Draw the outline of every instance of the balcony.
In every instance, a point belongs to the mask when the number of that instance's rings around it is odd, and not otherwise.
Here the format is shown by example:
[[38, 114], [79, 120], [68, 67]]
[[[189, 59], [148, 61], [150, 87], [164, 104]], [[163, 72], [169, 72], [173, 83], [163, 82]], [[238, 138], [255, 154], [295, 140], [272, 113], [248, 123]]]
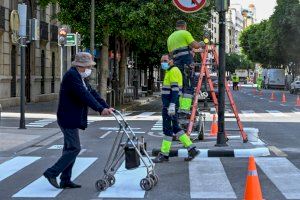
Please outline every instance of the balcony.
[[4, 31], [5, 29], [5, 7], [0, 6], [0, 31]]
[[40, 40], [43, 40], [47, 41], [49, 40], [48, 35], [48, 23], [41, 21], [40, 24]]
[[53, 42], [57, 42], [58, 40], [58, 27], [55, 25], [50, 25], [50, 41]]

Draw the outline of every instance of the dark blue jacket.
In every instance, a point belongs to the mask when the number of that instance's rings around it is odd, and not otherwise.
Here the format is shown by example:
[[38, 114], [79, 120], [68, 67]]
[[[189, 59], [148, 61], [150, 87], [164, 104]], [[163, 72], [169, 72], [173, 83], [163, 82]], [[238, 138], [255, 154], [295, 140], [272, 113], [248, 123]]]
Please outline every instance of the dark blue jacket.
[[77, 128], [84, 129], [87, 127], [87, 123], [88, 107], [92, 108], [92, 109], [101, 113], [104, 108], [109, 108], [109, 106], [87, 82], [86, 83], [87, 89], [83, 84], [81, 76], [75, 67], [71, 67], [65, 74], [62, 81], [60, 89], [59, 100], [57, 115], [58, 124], [64, 128]]

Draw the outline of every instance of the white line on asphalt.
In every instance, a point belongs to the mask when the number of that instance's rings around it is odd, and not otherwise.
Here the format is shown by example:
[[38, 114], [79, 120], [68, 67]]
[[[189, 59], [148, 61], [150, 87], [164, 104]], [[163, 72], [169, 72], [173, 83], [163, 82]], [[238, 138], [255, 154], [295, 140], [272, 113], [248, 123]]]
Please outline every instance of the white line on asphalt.
[[152, 132], [148, 132], [148, 135], [156, 137], [162, 137], [165, 135], [161, 132], [154, 132], [156, 133]]
[[161, 128], [151, 128], [152, 131], [156, 131], [154, 130], [158, 131], [162, 131], [163, 130], [162, 126]]
[[36, 127], [41, 128], [45, 126], [46, 125], [34, 125], [28, 124], [25, 126], [30, 127]]
[[262, 100], [265, 98], [260, 98]]
[[104, 138], [112, 132], [113, 131], [109, 131], [107, 132], [100, 137], [98, 138], [103, 139]]
[[277, 110], [266, 110], [267, 112], [276, 117], [285, 117], [288, 115], [286, 115], [281, 112]]
[[13, 158], [1, 164], [0, 165], [0, 181], [1, 181], [14, 174], [25, 167], [40, 159], [42, 157], [26, 157], [20, 156], [18, 157]]
[[[57, 189], [50, 185], [46, 178], [45, 179], [43, 175], [42, 177], [41, 177], [30, 184], [28, 185], [17, 193], [12, 196], [15, 197], [23, 197], [36, 198], [40, 197], [41, 198], [53, 198], [57, 196], [61, 191], [62, 193], [62, 189]], [[76, 178], [91, 165], [98, 159], [96, 158], [91, 157], [89, 158], [77, 158], [74, 165], [72, 173], [72, 181]]]
[[268, 146], [268, 147], [276, 156], [283, 157], [287, 157], [287, 154], [286, 154], [282, 151], [276, 147], [274, 146]]
[[284, 104], [283, 104], [279, 104], [282, 106], [288, 106]]
[[[98, 129], [101, 129], [99, 130], [113, 131], [118, 131], [119, 129], [119, 127], [102, 127]], [[139, 130], [142, 128], [130, 128], [133, 130]]]
[[261, 140], [259, 139], [255, 142], [251, 142], [250, 140], [250, 143], [256, 146], [263, 146], [266, 144]]
[[254, 110], [241, 110], [241, 114], [242, 112], [243, 116], [248, 117], [258, 117], [258, 116], [255, 112]]
[[194, 162], [189, 162], [189, 170], [190, 188], [190, 192], [191, 198], [197, 198], [201, 199], [216, 198], [226, 199], [229, 198], [236, 198], [236, 196], [226, 174], [223, 166], [219, 158], [202, 158], [192, 161]]
[[276, 158], [256, 158], [256, 161], [259, 166], [262, 170], [267, 176], [287, 199], [300, 199], [300, 170], [293, 165], [288, 159], [284, 158], [278, 158], [274, 157]]
[[58, 150], [63, 149], [63, 145], [54, 145], [48, 148], [50, 150]]
[[154, 112], [144, 112], [140, 114], [135, 116], [137, 118], [145, 118], [154, 114], [156, 113]]
[[145, 194], [145, 191], [141, 189], [140, 184], [141, 179], [145, 178], [147, 175], [147, 171], [141, 161], [141, 166], [133, 170], [126, 170], [125, 166], [125, 162], [123, 162], [119, 169], [117, 171], [115, 175], [116, 180], [115, 184], [111, 187], [100, 193], [98, 197], [105, 198], [144, 198]]

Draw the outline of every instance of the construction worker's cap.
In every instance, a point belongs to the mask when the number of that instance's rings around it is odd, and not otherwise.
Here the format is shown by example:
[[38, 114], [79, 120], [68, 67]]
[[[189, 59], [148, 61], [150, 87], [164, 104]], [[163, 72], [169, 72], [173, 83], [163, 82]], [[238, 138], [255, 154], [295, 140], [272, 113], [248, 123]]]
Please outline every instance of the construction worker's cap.
[[176, 27], [185, 26], [188, 24], [183, 20], [178, 20], [176, 23]]

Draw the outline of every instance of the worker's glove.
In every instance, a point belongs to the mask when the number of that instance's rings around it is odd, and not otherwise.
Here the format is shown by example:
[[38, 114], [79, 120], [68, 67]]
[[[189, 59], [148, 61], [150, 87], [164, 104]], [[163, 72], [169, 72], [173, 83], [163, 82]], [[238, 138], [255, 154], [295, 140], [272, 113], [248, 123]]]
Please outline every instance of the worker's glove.
[[175, 114], [175, 103], [170, 103], [169, 107], [168, 108], [168, 115], [170, 116], [174, 116]]

